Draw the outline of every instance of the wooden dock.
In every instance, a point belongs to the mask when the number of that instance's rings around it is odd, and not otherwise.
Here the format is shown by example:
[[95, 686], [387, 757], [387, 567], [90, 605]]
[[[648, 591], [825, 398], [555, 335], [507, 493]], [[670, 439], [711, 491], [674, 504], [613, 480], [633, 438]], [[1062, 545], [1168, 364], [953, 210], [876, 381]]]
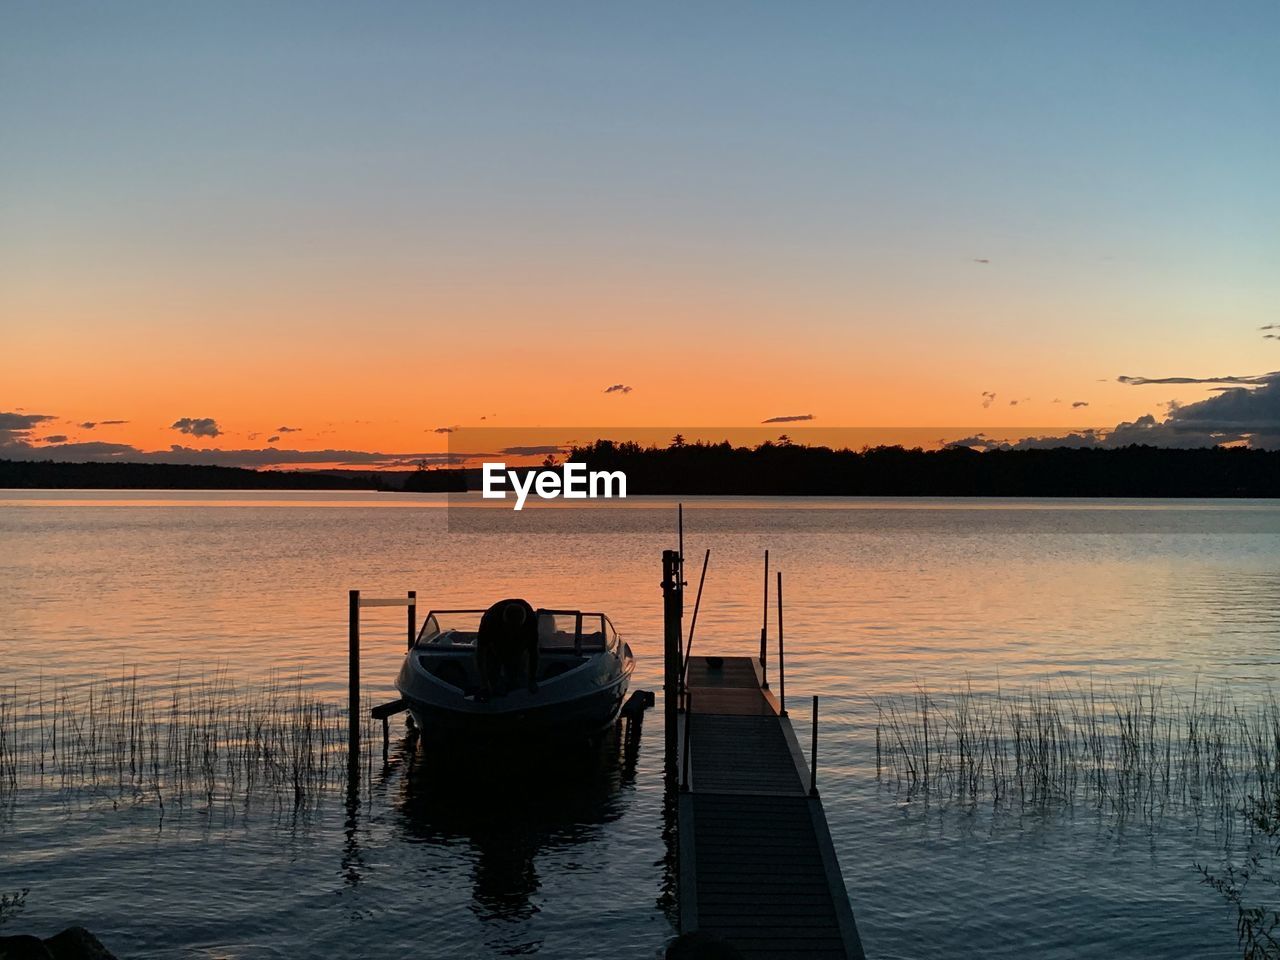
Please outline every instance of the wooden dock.
[[810, 788], [810, 773], [790, 723], [766, 686], [755, 658], [699, 656], [689, 658], [685, 686], [689, 710], [679, 714], [679, 768], [681, 781], [678, 808], [679, 909], [681, 934], [698, 930], [727, 939], [747, 960], [861, 960], [864, 956], [820, 799]]

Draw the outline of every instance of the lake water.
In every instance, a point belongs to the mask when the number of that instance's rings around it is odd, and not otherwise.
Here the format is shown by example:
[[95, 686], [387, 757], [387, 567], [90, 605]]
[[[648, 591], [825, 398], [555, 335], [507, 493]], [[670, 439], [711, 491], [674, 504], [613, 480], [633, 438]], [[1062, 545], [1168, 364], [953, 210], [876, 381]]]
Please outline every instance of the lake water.
[[[876, 771], [877, 708], [896, 696], [1019, 689], [1045, 684], [1213, 692], [1245, 705], [1266, 700], [1280, 668], [1280, 506], [1273, 502], [865, 501], [687, 498], [684, 509], [690, 607], [704, 550], [712, 550], [694, 652], [753, 653], [759, 641], [763, 550], [786, 578], [787, 693], [795, 722], [807, 730], [810, 694], [821, 694], [820, 786], [863, 942], [869, 957], [1237, 957], [1234, 913], [1200, 880], [1195, 863], [1221, 863], [1231, 839], [1211, 817], [1118, 817], [1087, 805], [993, 806], [911, 794]], [[334, 779], [312, 796], [303, 814], [277, 802], [211, 797], [159, 804], [24, 779], [0, 819], [0, 893], [31, 888], [5, 933], [84, 923], [123, 957], [457, 956], [658, 957], [671, 931], [659, 709], [649, 713], [637, 755], [612, 740], [512, 782], [501, 771], [404, 753], [398, 724], [389, 768], [376, 762], [354, 798]], [[136, 672], [146, 690], [219, 670], [231, 687], [276, 675], [336, 705], [345, 695], [347, 589], [388, 597], [415, 588], [424, 607], [481, 607], [502, 596], [526, 596], [534, 605], [604, 610], [638, 656], [634, 688], [661, 689], [661, 550], [675, 546], [675, 501], [635, 498], [620, 504], [505, 510], [423, 494], [0, 491], [0, 675], [18, 712], [54, 688]], [[404, 641], [403, 610], [365, 611], [363, 671], [370, 699], [390, 699]]]

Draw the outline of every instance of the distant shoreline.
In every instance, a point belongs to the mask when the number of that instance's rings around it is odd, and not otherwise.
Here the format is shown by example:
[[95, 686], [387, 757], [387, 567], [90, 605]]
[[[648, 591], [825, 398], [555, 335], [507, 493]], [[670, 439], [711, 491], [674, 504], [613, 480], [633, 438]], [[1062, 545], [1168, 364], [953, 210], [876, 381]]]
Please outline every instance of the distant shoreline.
[[[859, 451], [772, 444], [749, 448], [717, 444], [678, 445], [662, 448], [602, 441], [570, 451], [568, 459], [587, 462], [594, 469], [624, 470], [630, 495], [905, 497], [1004, 497], [1252, 499], [1280, 498], [1280, 451], [1227, 448], [1171, 449], [1136, 446], [1112, 449], [1069, 448], [978, 451], [962, 448], [928, 450], [881, 447]], [[73, 463], [0, 460], [0, 489], [342, 491], [466, 492], [480, 489], [479, 469], [277, 471], [217, 466], [150, 463]]]

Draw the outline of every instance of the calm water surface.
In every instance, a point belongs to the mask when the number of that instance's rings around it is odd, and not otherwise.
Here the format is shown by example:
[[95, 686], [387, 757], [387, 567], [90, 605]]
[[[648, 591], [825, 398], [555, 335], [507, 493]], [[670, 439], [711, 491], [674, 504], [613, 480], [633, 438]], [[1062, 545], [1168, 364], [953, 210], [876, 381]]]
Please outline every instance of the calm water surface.
[[[822, 694], [822, 783], [828, 816], [866, 950], [871, 957], [1229, 957], [1235, 954], [1234, 917], [1199, 880], [1193, 864], [1220, 858], [1221, 836], [1192, 820], [1128, 826], [1080, 809], [997, 814], [911, 800], [875, 777], [875, 701], [893, 694], [1066, 681], [1226, 689], [1239, 699], [1266, 697], [1280, 667], [1280, 506], [1268, 502], [878, 501], [686, 499], [686, 556], [713, 550], [695, 646], [703, 652], [749, 653], [758, 641], [762, 550], [786, 576], [787, 689], [797, 724], [807, 723], [808, 694]], [[354, 804], [334, 788], [304, 818], [275, 804], [129, 805], [98, 797], [31, 796], [0, 823], [0, 891], [32, 888], [15, 930], [85, 923], [125, 957], [461, 956], [656, 957], [671, 932], [664, 862], [660, 711], [650, 713], [637, 756], [611, 742], [518, 775], [418, 755], [376, 770]], [[22, 690], [133, 671], [154, 685], [216, 668], [249, 682], [275, 670], [338, 703], [345, 688], [346, 590], [393, 596], [413, 588], [427, 607], [482, 606], [499, 597], [523, 595], [536, 605], [606, 610], [638, 654], [635, 687], [660, 688], [660, 550], [674, 546], [674, 502], [639, 498], [609, 506], [509, 511], [412, 495], [0, 491], [0, 653], [4, 682]], [[400, 611], [366, 611], [364, 674], [372, 698], [390, 697], [404, 638]]]

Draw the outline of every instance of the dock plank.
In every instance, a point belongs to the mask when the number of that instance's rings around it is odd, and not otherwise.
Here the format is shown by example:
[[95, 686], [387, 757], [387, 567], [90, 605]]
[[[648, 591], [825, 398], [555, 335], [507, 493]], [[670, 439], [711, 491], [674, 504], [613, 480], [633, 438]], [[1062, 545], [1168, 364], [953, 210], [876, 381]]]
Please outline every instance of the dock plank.
[[808, 795], [808, 777], [787, 718], [779, 715], [776, 702], [760, 685], [760, 675], [750, 657], [693, 657], [686, 668], [691, 711], [680, 719], [688, 728], [690, 793], [682, 798], [678, 817], [682, 854], [693, 862], [682, 864], [680, 877], [693, 888], [682, 892], [682, 931], [700, 929], [726, 938], [750, 960], [861, 960], [864, 956], [818, 797]]

